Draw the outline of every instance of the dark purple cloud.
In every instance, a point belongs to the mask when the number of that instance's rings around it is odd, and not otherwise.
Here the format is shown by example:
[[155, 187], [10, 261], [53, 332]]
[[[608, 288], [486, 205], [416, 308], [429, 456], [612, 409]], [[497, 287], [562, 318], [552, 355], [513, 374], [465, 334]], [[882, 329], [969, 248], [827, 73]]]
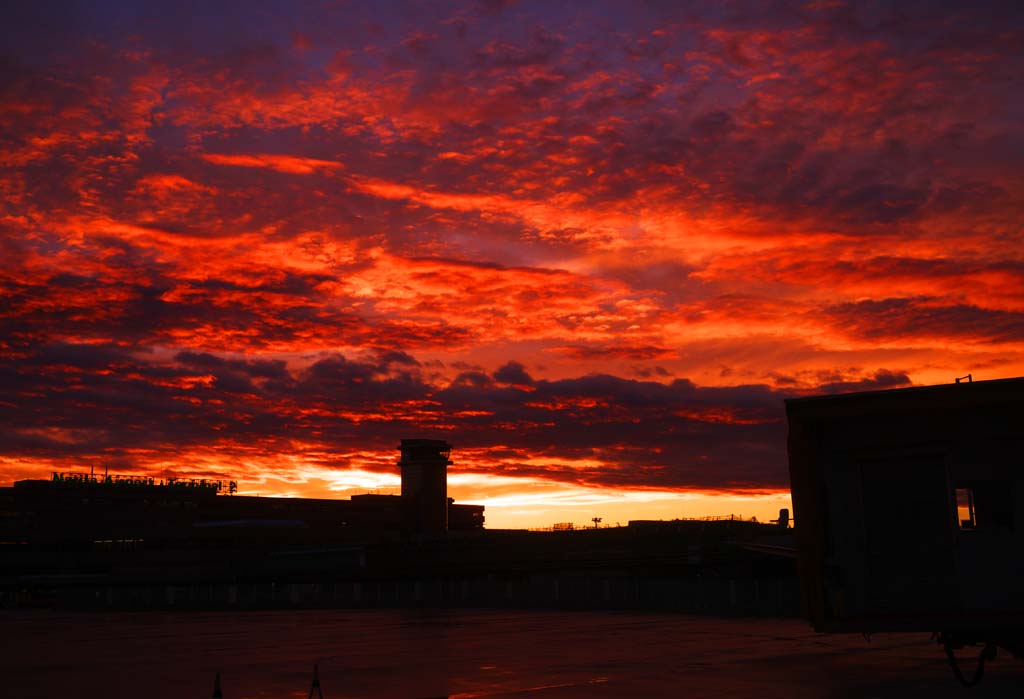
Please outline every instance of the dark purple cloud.
[[399, 437], [439, 434], [476, 454], [458, 468], [617, 487], [785, 488], [783, 399], [789, 395], [884, 388], [941, 380], [970, 371], [1024, 373], [1023, 88], [1024, 16], [1015, 3], [671, 2], [561, 4], [522, 2], [230, 3], [42, 2], [10, 9], [0, 33], [0, 474], [42, 472], [58, 461], [149, 469], [172, 453], [208, 469], [250, 463], [254, 471], [382, 465]]

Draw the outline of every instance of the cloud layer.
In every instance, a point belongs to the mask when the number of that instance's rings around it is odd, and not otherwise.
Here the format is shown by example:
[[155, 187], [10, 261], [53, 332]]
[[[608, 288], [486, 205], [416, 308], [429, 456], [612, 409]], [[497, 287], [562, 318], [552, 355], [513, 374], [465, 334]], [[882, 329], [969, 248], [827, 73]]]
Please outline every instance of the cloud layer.
[[782, 398], [799, 394], [1024, 374], [1024, 88], [1024, 23], [1014, 4], [815, 3], [569, 4], [521, 3], [267, 4], [244, 14], [213, 6], [23, 8], [9, 18], [0, 47], [0, 475], [9, 480], [71, 465], [298, 479], [306, 472], [390, 472], [397, 438], [435, 434], [456, 443], [459, 471], [615, 489], [770, 491], [786, 488]]

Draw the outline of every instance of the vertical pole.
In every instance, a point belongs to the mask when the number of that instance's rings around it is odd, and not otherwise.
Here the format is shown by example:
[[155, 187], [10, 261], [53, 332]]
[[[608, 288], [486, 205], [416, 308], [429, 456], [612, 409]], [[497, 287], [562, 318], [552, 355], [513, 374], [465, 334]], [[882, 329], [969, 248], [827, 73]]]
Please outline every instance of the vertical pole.
[[314, 689], [319, 699], [323, 699], [323, 695], [318, 674], [318, 665], [314, 663], [314, 671], [312, 683], [308, 695], [308, 699], [313, 699], [314, 695]]

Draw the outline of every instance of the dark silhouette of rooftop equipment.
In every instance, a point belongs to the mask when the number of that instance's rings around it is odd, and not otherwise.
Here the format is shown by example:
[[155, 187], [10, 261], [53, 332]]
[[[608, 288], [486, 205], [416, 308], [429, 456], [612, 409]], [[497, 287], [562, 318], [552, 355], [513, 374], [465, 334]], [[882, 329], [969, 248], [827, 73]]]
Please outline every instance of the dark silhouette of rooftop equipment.
[[400, 444], [401, 458], [399, 463], [401, 471], [401, 500], [403, 528], [406, 535], [428, 538], [445, 536], [448, 527], [447, 467], [450, 463], [451, 445], [442, 440], [418, 439], [403, 439]]
[[778, 519], [769, 520], [772, 524], [777, 524], [780, 529], [788, 529], [790, 522], [790, 513], [788, 508], [780, 508]]

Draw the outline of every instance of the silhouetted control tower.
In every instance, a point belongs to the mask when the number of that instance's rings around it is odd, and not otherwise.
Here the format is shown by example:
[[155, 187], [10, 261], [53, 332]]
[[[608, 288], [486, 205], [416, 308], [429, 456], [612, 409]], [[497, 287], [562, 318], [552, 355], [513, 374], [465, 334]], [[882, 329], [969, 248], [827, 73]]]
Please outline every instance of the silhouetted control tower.
[[401, 452], [401, 501], [404, 532], [408, 535], [421, 536], [443, 536], [448, 529], [447, 467], [450, 463], [451, 445], [441, 440], [415, 439], [403, 439], [399, 448]]

